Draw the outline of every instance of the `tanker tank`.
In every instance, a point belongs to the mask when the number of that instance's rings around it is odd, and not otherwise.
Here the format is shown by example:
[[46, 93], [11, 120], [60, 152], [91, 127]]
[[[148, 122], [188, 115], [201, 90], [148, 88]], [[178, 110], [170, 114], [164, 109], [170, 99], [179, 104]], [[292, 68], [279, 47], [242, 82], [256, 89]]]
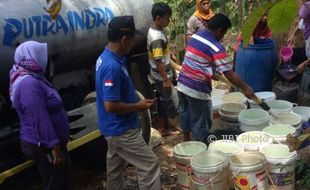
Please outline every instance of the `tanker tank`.
[[[18, 121], [17, 116], [11, 106], [8, 95], [9, 89], [9, 72], [14, 62], [13, 58], [16, 47], [21, 43], [28, 40], [32, 40], [48, 43], [48, 49], [49, 61], [47, 71], [47, 77], [51, 82], [59, 91], [63, 99], [64, 104], [67, 111], [74, 109], [80, 106], [83, 99], [88, 93], [94, 90], [94, 72], [96, 60], [104, 48], [108, 41], [106, 34], [109, 21], [115, 16], [130, 15], [134, 17], [136, 28], [144, 34], [135, 37], [136, 42], [131, 54], [134, 61], [143, 60], [143, 64], [147, 64], [146, 37], [148, 29], [152, 23], [151, 10], [153, 4], [153, 0], [145, 0], [141, 1], [133, 0], [25, 0], [21, 1], [11, 0], [0, 0], [0, 148], [3, 142], [7, 143], [12, 138], [18, 137]], [[5, 155], [4, 148], [1, 150], [0, 155]], [[1, 170], [1, 159], [0, 161], [0, 172]]]
[[[13, 58], [14, 52], [17, 45], [27, 40], [34, 40], [48, 43], [49, 61], [48, 74], [57, 89], [65, 88], [74, 85], [83, 84], [90, 76], [82, 76], [93, 72], [92, 68], [98, 56], [107, 42], [106, 32], [108, 23], [113, 17], [123, 15], [133, 15], [135, 20], [136, 28], [143, 32], [144, 36], [136, 36], [136, 49], [142, 53], [145, 49], [145, 40], [147, 31], [151, 23], [151, 7], [153, 3], [151, 0], [138, 1], [134, 0], [61, 0], [49, 0], [50, 4], [45, 0], [25, 0], [21, 1], [9, 0], [0, 0], [0, 39], [0, 109], [4, 106], [9, 104], [8, 94], [9, 76], [9, 71], [14, 63]], [[56, 8], [60, 8], [58, 12]]]

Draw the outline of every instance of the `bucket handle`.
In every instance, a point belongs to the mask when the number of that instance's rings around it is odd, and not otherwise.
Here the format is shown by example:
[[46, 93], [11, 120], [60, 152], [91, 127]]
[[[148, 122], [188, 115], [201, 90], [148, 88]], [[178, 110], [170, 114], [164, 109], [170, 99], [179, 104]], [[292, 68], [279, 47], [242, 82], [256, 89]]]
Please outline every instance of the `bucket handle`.
[[193, 178], [194, 175], [192, 173], [191, 176], [190, 175], [192, 181], [193, 181], [199, 185], [206, 185], [211, 184], [209, 185], [213, 186], [213, 182], [219, 177], [222, 172], [218, 172], [214, 178], [211, 180], [207, 182], [209, 183], [202, 183], [198, 182], [195, 180]]

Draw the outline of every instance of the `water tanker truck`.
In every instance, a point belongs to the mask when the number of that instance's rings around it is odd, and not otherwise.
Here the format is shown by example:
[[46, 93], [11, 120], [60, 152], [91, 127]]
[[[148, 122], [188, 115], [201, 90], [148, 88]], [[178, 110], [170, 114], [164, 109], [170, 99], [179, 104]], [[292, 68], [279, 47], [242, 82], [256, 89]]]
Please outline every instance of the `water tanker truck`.
[[[72, 134], [69, 146], [70, 150], [82, 145], [94, 139], [100, 135], [97, 129], [97, 123], [95, 103], [82, 104], [95, 97], [94, 92], [94, 86], [95, 62], [107, 43], [107, 26], [112, 17], [124, 15], [133, 15], [137, 30], [142, 31], [144, 35], [136, 37], [136, 45], [130, 53], [129, 58], [131, 67], [129, 68], [132, 78], [137, 80], [136, 88], [146, 89], [141, 82], [141, 73], [148, 71], [146, 44], [146, 35], [152, 20], [151, 15], [151, 8], [154, 1], [148, 0], [139, 1], [135, 0], [25, 0], [21, 1], [11, 0], [0, 0], [0, 156], [0, 184], [7, 178], [32, 164], [34, 162], [22, 160], [18, 144], [18, 118], [11, 106], [8, 94], [9, 90], [9, 72], [14, 62], [14, 54], [16, 47], [24, 41], [31, 40], [48, 43], [48, 66], [46, 76], [59, 92], [63, 99], [64, 106], [68, 113]], [[150, 123], [149, 112], [141, 113], [141, 122], [144, 128], [149, 128]], [[149, 130], [142, 130], [142, 134], [149, 138]]]

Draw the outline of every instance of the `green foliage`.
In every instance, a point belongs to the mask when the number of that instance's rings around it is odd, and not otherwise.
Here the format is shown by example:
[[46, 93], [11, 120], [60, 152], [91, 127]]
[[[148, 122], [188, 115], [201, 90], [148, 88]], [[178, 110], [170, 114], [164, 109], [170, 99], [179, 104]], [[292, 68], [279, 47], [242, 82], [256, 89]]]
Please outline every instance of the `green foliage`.
[[263, 4], [252, 12], [252, 13], [245, 22], [245, 23], [242, 29], [242, 36], [244, 47], [247, 47], [249, 40], [251, 37], [257, 24], [263, 16], [275, 3], [271, 2], [269, 2]]
[[296, 0], [283, 0], [273, 6], [271, 10], [270, 8], [268, 20], [268, 25], [273, 32], [276, 33], [280, 33], [287, 30], [291, 27], [291, 22], [292, 24], [297, 15], [298, 6], [296, 2]]
[[295, 172], [296, 180], [298, 185], [298, 189], [305, 190], [309, 187], [310, 187], [310, 165], [308, 165], [306, 161], [302, 160], [298, 160], [295, 168]]
[[211, 7], [213, 10], [221, 8], [221, 7], [226, 5], [227, 3], [232, 2], [234, 1], [228, 0], [213, 0], [211, 6]]
[[244, 47], [247, 47], [250, 38], [257, 24], [264, 14], [267, 14], [267, 24], [271, 31], [275, 34], [287, 31], [290, 27], [297, 15], [298, 7], [296, 0], [275, 0], [277, 1], [268, 2], [261, 5], [256, 9], [255, 9], [245, 22], [245, 23], [242, 29], [242, 36], [244, 43]]
[[224, 14], [229, 17], [232, 23], [232, 29], [235, 31], [240, 19], [238, 12], [238, 6], [234, 1], [230, 0], [213, 0], [211, 6], [215, 13], [220, 13]]
[[172, 10], [172, 14], [171, 21], [167, 29], [169, 38], [171, 41], [176, 47], [178, 54], [177, 52], [177, 57], [182, 60], [182, 58], [184, 53], [186, 25], [187, 21], [192, 14], [193, 14], [195, 10], [196, 0], [154, 0], [154, 2], [164, 2], [168, 4], [170, 6]]

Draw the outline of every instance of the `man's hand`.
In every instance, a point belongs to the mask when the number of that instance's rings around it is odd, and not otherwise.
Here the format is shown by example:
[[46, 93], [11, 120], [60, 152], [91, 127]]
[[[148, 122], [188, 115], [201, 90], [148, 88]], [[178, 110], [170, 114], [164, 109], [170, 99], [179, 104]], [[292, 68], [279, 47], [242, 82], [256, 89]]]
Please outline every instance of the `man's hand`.
[[64, 159], [61, 153], [60, 147], [59, 145], [55, 145], [52, 149], [53, 160], [53, 164], [54, 166], [58, 166], [64, 163]]
[[297, 69], [298, 72], [303, 73], [309, 64], [309, 62], [310, 60], [307, 60], [305, 61], [298, 66]]
[[137, 104], [139, 113], [140, 112], [144, 111], [146, 110], [152, 106], [156, 101], [158, 99], [146, 99], [144, 100], [140, 100]]
[[166, 91], [171, 91], [172, 86], [172, 82], [168, 79], [166, 80], [164, 80], [163, 83], [163, 90]]

